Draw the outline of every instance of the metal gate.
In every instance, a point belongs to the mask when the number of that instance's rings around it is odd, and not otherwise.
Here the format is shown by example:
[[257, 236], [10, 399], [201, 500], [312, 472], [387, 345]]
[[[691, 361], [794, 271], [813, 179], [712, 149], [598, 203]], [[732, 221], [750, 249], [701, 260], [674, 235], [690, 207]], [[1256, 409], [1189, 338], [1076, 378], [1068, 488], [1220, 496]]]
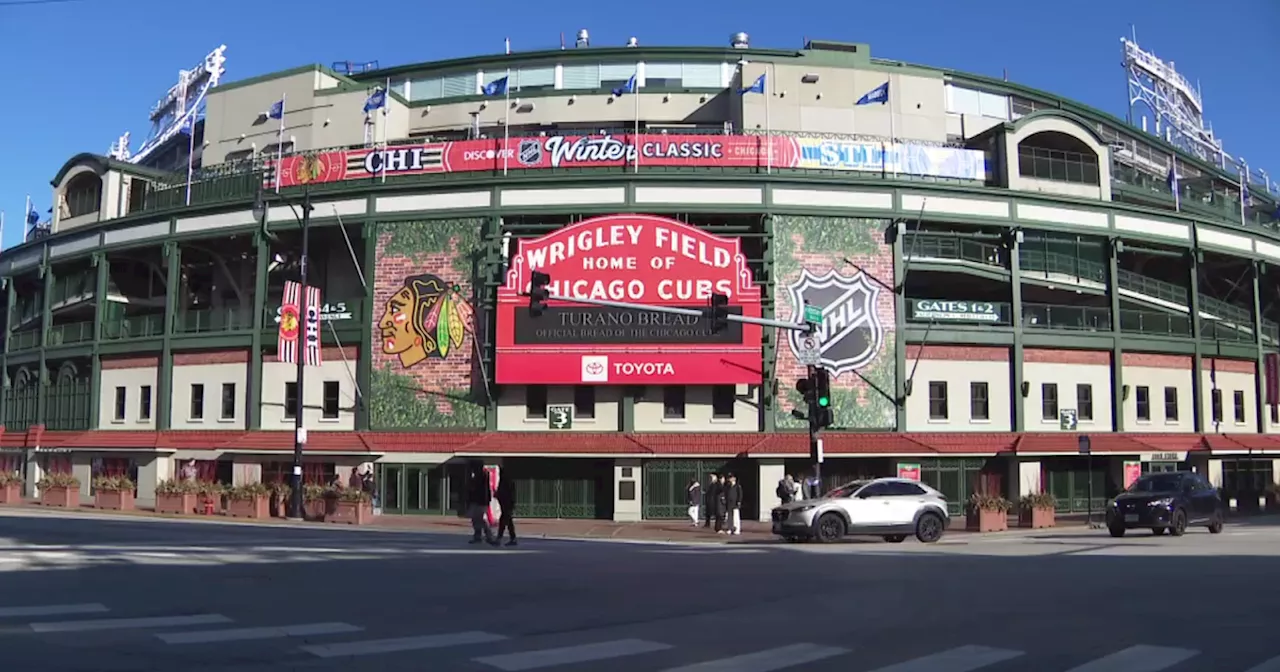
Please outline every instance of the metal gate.
[[612, 462], [580, 459], [531, 459], [507, 459], [502, 466], [502, 477], [515, 480], [517, 516], [531, 518], [571, 518], [588, 519], [612, 517]]
[[728, 460], [649, 460], [644, 463], [642, 477], [643, 498], [642, 503], [642, 514], [645, 519], [679, 519], [687, 516], [686, 493], [690, 480], [695, 478], [705, 487], [711, 473], [733, 473], [742, 487], [744, 499], [741, 512], [742, 520], [753, 520], [758, 518], [759, 498], [758, 468], [754, 460], [747, 458], [735, 458]]

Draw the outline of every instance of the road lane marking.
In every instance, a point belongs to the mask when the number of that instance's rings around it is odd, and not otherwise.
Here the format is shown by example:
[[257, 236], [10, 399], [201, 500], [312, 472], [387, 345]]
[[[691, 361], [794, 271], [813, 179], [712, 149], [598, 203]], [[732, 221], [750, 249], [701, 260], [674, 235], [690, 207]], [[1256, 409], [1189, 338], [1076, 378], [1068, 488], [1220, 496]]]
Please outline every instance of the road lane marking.
[[635, 639], [625, 639], [575, 646], [522, 652], [478, 658], [472, 660], [508, 672], [515, 672], [571, 664], [604, 660], [648, 653], [670, 649], [670, 645]]
[[1089, 662], [1071, 669], [1067, 672], [1157, 672], [1178, 664], [1198, 654], [1196, 650], [1179, 648], [1142, 645], [1136, 645], [1129, 648]]
[[172, 627], [198, 625], [208, 625], [232, 623], [232, 619], [216, 614], [202, 614], [202, 615], [155, 617], [54, 622], [32, 623], [28, 625], [33, 631], [46, 633], [59, 632], [77, 632], [125, 629]]
[[668, 669], [664, 672], [772, 672], [849, 653], [849, 649], [802, 643], [727, 658]]
[[321, 658], [332, 658], [344, 656], [354, 656], [442, 648], [453, 646], [490, 643], [506, 640], [504, 636], [478, 631], [464, 632], [436, 635], [376, 640], [357, 641], [326, 645], [318, 645], [299, 647], [304, 651]]
[[168, 644], [191, 644], [221, 642], [271, 639], [362, 632], [363, 628], [344, 623], [318, 623], [301, 625], [200, 631], [176, 633], [160, 633], [155, 636]]
[[1246, 672], [1280, 672], [1280, 656], [1277, 656], [1261, 663], [1247, 670]]
[[972, 645], [967, 645], [882, 668], [873, 672], [968, 672], [1022, 656], [1025, 652]]
[[104, 605], [96, 603], [51, 605], [37, 606], [0, 608], [0, 618], [25, 617], [34, 617], [58, 615], [100, 613], [105, 613], [110, 610]]

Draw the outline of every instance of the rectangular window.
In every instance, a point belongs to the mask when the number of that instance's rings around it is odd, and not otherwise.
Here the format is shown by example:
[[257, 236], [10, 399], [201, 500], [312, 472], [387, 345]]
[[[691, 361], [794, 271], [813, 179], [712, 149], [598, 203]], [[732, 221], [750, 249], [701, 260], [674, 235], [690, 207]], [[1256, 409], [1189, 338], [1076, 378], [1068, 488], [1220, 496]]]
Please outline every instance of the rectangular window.
[[236, 383], [222, 383], [221, 411], [220, 420], [230, 420], [235, 418], [236, 414]]
[[575, 419], [594, 419], [596, 408], [596, 387], [587, 385], [581, 385], [574, 388], [574, 415]]
[[1244, 391], [1237, 390], [1233, 392], [1234, 410], [1234, 421], [1242, 424], [1246, 422], [1246, 416], [1245, 395]]
[[1164, 387], [1164, 409], [1166, 421], [1177, 421], [1179, 417], [1178, 408], [1178, 391], [1176, 387]]
[[152, 387], [148, 385], [141, 387], [139, 414], [139, 421], [148, 421], [151, 419], [152, 397]]
[[340, 404], [340, 386], [338, 381], [324, 381], [323, 388], [323, 396], [322, 419], [335, 419], [339, 418]]
[[929, 384], [929, 412], [931, 420], [948, 420], [948, 414], [947, 383], [944, 381], [931, 381]]
[[204, 416], [204, 384], [192, 384], [190, 388], [190, 403], [189, 416], [191, 420], [202, 420]]
[[1137, 386], [1135, 389], [1135, 396], [1136, 416], [1138, 420], [1143, 422], [1150, 421], [1151, 417], [1150, 401], [1149, 396], [1149, 386]]
[[1059, 408], [1057, 384], [1053, 383], [1043, 383], [1041, 387], [1042, 393], [1042, 420], [1055, 421], [1059, 419]]
[[685, 418], [686, 397], [686, 390], [685, 386], [673, 385], [664, 387], [663, 397], [664, 409], [664, 419], [681, 419]]
[[114, 408], [114, 421], [124, 421], [127, 399], [126, 388], [122, 386], [115, 387]]
[[989, 390], [988, 383], [984, 382], [971, 382], [970, 389], [971, 420], [989, 420]]
[[1077, 404], [1077, 416], [1078, 420], [1093, 420], [1093, 408], [1092, 387], [1088, 384], [1077, 384], [1076, 388]]
[[513, 86], [520, 91], [554, 90], [555, 78], [555, 66], [546, 66], [544, 67], [522, 68], [513, 74], [514, 81], [508, 83]]
[[532, 419], [547, 418], [547, 390], [546, 386], [540, 385], [530, 385], [526, 387], [526, 418]]
[[1221, 389], [1213, 389], [1211, 392], [1211, 400], [1212, 422], [1220, 424], [1223, 420], [1223, 399]]
[[734, 385], [718, 385], [712, 387], [712, 415], [713, 419], [733, 419], [736, 402], [736, 390]]
[[283, 417], [286, 419], [296, 419], [296, 415], [298, 402], [298, 388], [296, 382], [286, 382], [284, 389], [284, 412]]
[[601, 85], [600, 68], [599, 64], [576, 64], [562, 66], [562, 88], [566, 90], [587, 89], [598, 89]]

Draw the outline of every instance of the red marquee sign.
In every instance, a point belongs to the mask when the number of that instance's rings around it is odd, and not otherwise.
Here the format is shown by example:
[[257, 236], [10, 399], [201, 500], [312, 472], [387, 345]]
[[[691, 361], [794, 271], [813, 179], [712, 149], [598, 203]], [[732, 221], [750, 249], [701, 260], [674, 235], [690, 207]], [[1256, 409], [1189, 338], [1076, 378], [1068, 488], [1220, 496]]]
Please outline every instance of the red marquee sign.
[[772, 166], [789, 167], [796, 163], [799, 151], [793, 138], [777, 136], [685, 135], [555, 136], [444, 142], [291, 155], [281, 158], [279, 181], [281, 187], [352, 180], [420, 174], [561, 168], [653, 166], [764, 167], [769, 163], [768, 144], [773, 143]]
[[534, 318], [527, 310], [530, 271], [543, 271], [551, 277], [550, 290], [554, 295], [698, 309], [708, 305], [712, 292], [729, 296], [729, 312], [752, 317], [761, 316], [760, 293], [737, 240], [713, 236], [694, 227], [664, 217], [621, 214], [592, 218], [539, 238], [519, 241], [503, 286], [498, 289], [496, 381], [500, 384], [671, 384], [678, 385], [757, 384], [761, 383], [761, 326], [732, 322], [729, 328], [713, 334], [705, 318], [599, 306], [552, 300], [543, 314]]

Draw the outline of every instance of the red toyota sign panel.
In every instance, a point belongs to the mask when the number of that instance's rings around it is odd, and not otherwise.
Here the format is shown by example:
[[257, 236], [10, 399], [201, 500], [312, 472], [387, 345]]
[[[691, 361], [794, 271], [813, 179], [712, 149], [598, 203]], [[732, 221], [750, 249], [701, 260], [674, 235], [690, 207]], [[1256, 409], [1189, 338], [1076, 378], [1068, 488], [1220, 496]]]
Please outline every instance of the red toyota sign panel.
[[529, 315], [527, 293], [532, 270], [542, 271], [552, 278], [548, 288], [554, 295], [696, 309], [707, 306], [712, 293], [728, 295], [730, 313], [754, 317], [761, 316], [760, 292], [737, 239], [720, 238], [672, 219], [648, 215], [625, 214], [593, 218], [568, 226], [541, 238], [520, 240], [511, 260], [505, 283], [498, 291], [496, 378], [499, 384], [757, 384], [761, 382], [761, 327], [736, 322], [714, 334], [706, 318], [552, 300], [541, 316]]

